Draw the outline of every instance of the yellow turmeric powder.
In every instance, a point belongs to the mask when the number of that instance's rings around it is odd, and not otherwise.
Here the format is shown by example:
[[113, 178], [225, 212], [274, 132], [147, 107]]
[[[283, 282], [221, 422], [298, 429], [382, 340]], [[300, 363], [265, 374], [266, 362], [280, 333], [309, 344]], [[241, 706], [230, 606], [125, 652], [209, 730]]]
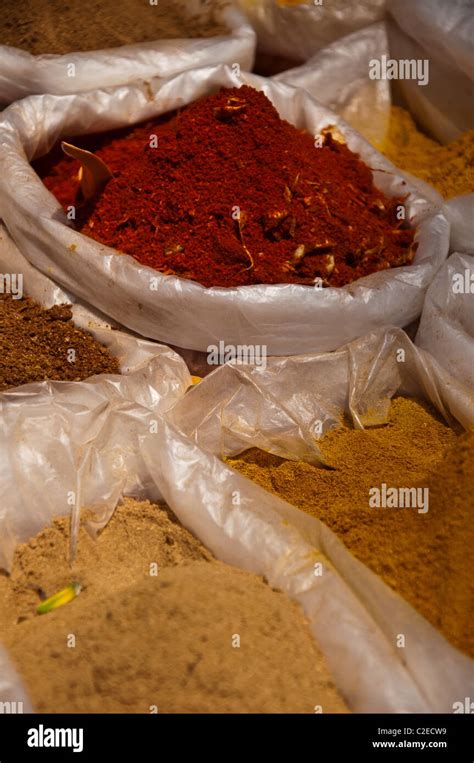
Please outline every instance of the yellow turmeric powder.
[[466, 131], [456, 140], [444, 146], [420, 132], [409, 112], [400, 107], [394, 106], [391, 109], [388, 133], [382, 147], [382, 151], [393, 164], [430, 184], [445, 198], [450, 198], [463, 194], [474, 192], [474, 130]]
[[[325, 522], [341, 539], [353, 554], [369, 567], [443, 633], [453, 645], [474, 657], [474, 631], [472, 627], [472, 614], [474, 610], [474, 581], [472, 555], [474, 544], [474, 431], [459, 437], [425, 404], [411, 399], [397, 398], [392, 402], [388, 424], [359, 431], [347, 423], [325, 435], [319, 443], [324, 457], [336, 470], [326, 470], [306, 463], [290, 461], [253, 449], [227, 462], [241, 473], [282, 498]], [[388, 488], [420, 488], [419, 495], [427, 495], [427, 511], [422, 514], [421, 507], [379, 508], [370, 505], [371, 490], [382, 488], [384, 483]]]

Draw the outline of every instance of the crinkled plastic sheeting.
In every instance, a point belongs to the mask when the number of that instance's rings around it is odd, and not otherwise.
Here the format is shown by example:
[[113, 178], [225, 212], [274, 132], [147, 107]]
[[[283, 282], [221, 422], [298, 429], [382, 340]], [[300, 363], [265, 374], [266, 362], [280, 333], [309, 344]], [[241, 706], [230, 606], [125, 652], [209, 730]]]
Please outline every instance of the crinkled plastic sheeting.
[[[337, 683], [353, 710], [360, 712], [452, 711], [452, 703], [464, 697], [473, 679], [472, 662], [456, 650], [405, 602], [353, 556], [326, 526], [263, 490], [228, 467], [214, 454], [222, 452], [217, 424], [206, 429], [206, 419], [218, 419], [213, 396], [238, 412], [226, 425], [240, 434], [255, 427], [269, 439], [291, 450], [300, 433], [309, 448], [312, 417], [319, 416], [328, 421], [348, 405], [362, 422], [369, 412], [380, 421], [389, 396], [401, 388], [426, 394], [442, 411], [449, 411], [466, 426], [474, 420], [464, 388], [452, 379], [425, 353], [412, 347], [403, 333], [393, 329], [367, 338], [332, 356], [272, 359], [266, 371], [245, 369], [222, 367], [181, 398], [163, 417], [154, 409], [116, 396], [111, 400], [107, 388], [95, 386], [95, 406], [88, 406], [90, 420], [77, 424], [78, 405], [57, 386], [37, 387], [26, 401], [5, 394], [1, 416], [4, 441], [19, 457], [3, 464], [3, 482], [11, 492], [23, 486], [15, 505], [0, 515], [0, 540], [15, 515], [23, 514], [23, 538], [36, 533], [40, 523], [47, 525], [54, 514], [69, 513], [63, 497], [73, 485], [80, 507], [96, 508], [95, 527], [101, 527], [111, 515], [121, 492], [142, 497], [162, 497], [185, 525], [222, 560], [265, 576], [271, 585], [282, 589], [303, 606]], [[394, 347], [403, 347], [408, 355], [405, 364], [394, 364]], [[45, 494], [45, 475], [49, 489], [51, 477], [57, 482], [46, 504], [36, 496]], [[193, 414], [199, 406], [204, 437], [190, 427], [197, 424]], [[397, 633], [405, 633], [407, 646], [403, 652], [394, 646]], [[244, 448], [252, 434], [233, 445], [234, 452]], [[18, 429], [29, 450], [22, 458]], [[316, 577], [314, 564], [320, 562], [324, 573]], [[75, 385], [82, 395], [87, 383]], [[284, 414], [279, 418], [273, 411], [280, 407]], [[251, 410], [258, 405], [259, 418]], [[252, 443], [260, 444], [256, 433]]]
[[[266, 370], [228, 365], [215, 371], [192, 390], [167, 414], [167, 418], [196, 444], [195, 451], [184, 440], [154, 468], [169, 481], [165, 488], [158, 479], [164, 496], [180, 517], [219, 556], [230, 562], [245, 559], [248, 567], [265, 575], [272, 585], [281, 587], [302, 603], [339, 684], [355, 709], [372, 712], [386, 710], [407, 711], [413, 698], [395, 688], [402, 665], [409, 675], [408, 685], [422, 696], [414, 702], [418, 709], [452, 712], [452, 703], [465, 695], [474, 680], [474, 663], [448, 644], [440, 634], [364, 565], [357, 561], [323, 523], [260, 490], [253, 500], [248, 481], [232, 472], [232, 478], [218, 459], [209, 463], [205, 478], [196, 463], [198, 447], [215, 456], [235, 455], [251, 446], [264, 448], [280, 456], [317, 461], [318, 453], [314, 423], [322, 420], [324, 432], [345, 412], [351, 414], [357, 427], [379, 424], [386, 420], [390, 398], [397, 393], [428, 399], [448, 420], [456, 419], [466, 428], [474, 424], [474, 402], [471, 390], [450, 377], [430, 355], [416, 348], [400, 329], [385, 329], [355, 342], [338, 352], [324, 355], [269, 359]], [[311, 569], [314, 558], [293, 540], [289, 544], [279, 541], [283, 533], [293, 534], [273, 515], [270, 529], [256, 530], [270, 507], [284, 523], [288, 519], [306, 541], [334, 567], [373, 622], [369, 647], [361, 620], [355, 627], [353, 600], [345, 599], [347, 610], [338, 609], [347, 591], [339, 590], [340, 580], [332, 577], [312, 578]], [[239, 558], [223, 551], [229, 536], [235, 536], [237, 522], [241, 528]], [[399, 633], [407, 634], [403, 654], [393, 646]], [[146, 448], [151, 470], [153, 447], [149, 439]], [[232, 507], [234, 491], [240, 494], [241, 506]], [[398, 363], [399, 351], [405, 351], [405, 362]], [[216, 536], [215, 521], [221, 526], [221, 536]], [[205, 512], [195, 510], [204, 504]]]
[[[164, 40], [129, 45], [105, 50], [74, 52], [64, 55], [32, 55], [26, 51], [0, 44], [0, 106], [35, 93], [65, 94], [83, 92], [94, 88], [115, 86], [142, 79], [147, 81], [153, 77], [166, 78], [189, 68], [219, 63], [238, 64], [245, 69], [252, 69], [255, 45], [255, 34], [238, 7], [232, 6], [224, 0], [213, 0], [215, 15], [229, 28], [229, 34], [207, 38]], [[202, 8], [202, 0], [182, 0], [183, 14], [195, 17]], [[71, 63], [75, 68], [75, 76], [69, 76]]]
[[472, 105], [474, 97], [474, 16], [471, 0], [389, 0], [387, 7], [394, 21], [388, 24], [390, 56], [398, 60], [429, 60], [429, 82], [421, 87], [414, 79], [401, 79], [396, 82], [417, 122], [429, 133], [443, 143], [453, 140], [466, 130], [474, 128], [474, 121]]
[[[17, 245], [30, 262], [72, 293], [138, 333], [175, 346], [204, 352], [217, 343], [265, 345], [270, 356], [332, 350], [387, 323], [404, 327], [421, 314], [425, 291], [448, 253], [449, 223], [436, 207], [416, 193], [396, 169], [338, 116], [322, 106], [303, 90], [243, 72], [240, 78], [230, 67], [217, 66], [186, 72], [165, 82], [151, 82], [152, 94], [140, 84], [70, 96], [32, 96], [7, 108], [0, 123], [0, 213]], [[389, 195], [408, 195], [405, 203], [411, 224], [417, 227], [418, 248], [413, 265], [373, 273], [345, 287], [320, 289], [293, 284], [244, 286], [236, 288], [210, 288], [173, 276], [166, 276], [71, 229], [57, 200], [46, 190], [28, 161], [47, 152], [62, 136], [106, 130], [147, 119], [183, 105], [222, 86], [240, 86], [243, 82], [263, 90], [283, 117], [316, 135], [330, 123], [338, 126], [351, 149], [359, 153], [373, 171], [376, 184]]]
[[374, 145], [380, 147], [388, 129], [391, 103], [390, 83], [387, 79], [373, 80], [369, 77], [370, 61], [388, 53], [388, 43], [385, 24], [381, 22], [360, 30], [335, 41], [320, 51], [301, 66], [286, 71], [278, 75], [273, 79], [298, 87], [304, 88], [320, 102], [340, 115]]
[[382, 20], [384, 15], [385, 0], [361, 0], [356, 3], [345, 0], [332, 0], [328, 2], [315, 3], [311, 0], [303, 0], [298, 4], [277, 0], [239, 0], [241, 6], [245, 11], [257, 34], [258, 48], [268, 54], [283, 56], [290, 59], [305, 60], [333, 41], [370, 24]]
[[[136, 400], [147, 406], [148, 416], [157, 416], [183, 394], [191, 381], [186, 366], [171, 350], [109, 328], [99, 314], [80, 304], [73, 304], [74, 323], [93, 333], [119, 359], [123, 376], [111, 375], [96, 376], [85, 382], [44, 382], [21, 386], [0, 395], [0, 481], [2, 485], [2, 505], [0, 509], [0, 566], [8, 569], [16, 543], [31, 537], [50, 523], [53, 517], [71, 513], [71, 495], [76, 499], [74, 519], [77, 528], [81, 507], [90, 505], [100, 510], [94, 474], [102, 486], [103, 474], [95, 475], [95, 468], [102, 469], [89, 456], [90, 440], [100, 438], [101, 427], [114, 406], [129, 399], [131, 407]], [[49, 279], [31, 266], [14, 245], [4, 228], [0, 224], [0, 272], [22, 274], [24, 291], [45, 307], [75, 300]], [[105, 486], [107, 511], [101, 522], [110, 515], [122, 489], [128, 489], [128, 473], [133, 474], [133, 487], [136, 493], [159, 499], [160, 495], [146, 471], [141, 468], [125, 429], [119, 459], [112, 476], [110, 492]], [[4, 651], [0, 647], [0, 702], [4, 712], [31, 712], [32, 708], [21, 681]]]
[[428, 351], [454, 376], [464, 382], [474, 392], [474, 255], [455, 253], [448, 260], [438, 273], [428, 291], [416, 339], [416, 344]]
[[[80, 506], [92, 504], [89, 489], [94, 496], [93, 479], [85, 479], [81, 485], [78, 477], [85, 462], [93, 473], [93, 464], [87, 461], [90, 441], [99, 436], [110, 409], [127, 401], [141, 404], [158, 416], [182, 396], [192, 381], [184, 361], [170, 349], [111, 328], [86, 306], [73, 303], [73, 322], [92, 334], [118, 359], [122, 375], [105, 374], [95, 376], [83, 382], [44, 381], [13, 388], [0, 394], [0, 422], [2, 501], [0, 509], [0, 567], [9, 567], [16, 544], [42, 529], [55, 516], [69, 513], [71, 507], [68, 495], [75, 494], [77, 510], [74, 519], [78, 522]], [[75, 300], [36, 269], [22, 256], [0, 224], [0, 272], [22, 274], [24, 292], [46, 307]], [[133, 442], [127, 443], [124, 429], [122, 462], [133, 461], [130, 471], [136, 488], [141, 485], [142, 474], [136, 464]], [[58, 450], [58, 441], [64, 438], [81, 446], [76, 450]], [[122, 487], [127, 485], [127, 471], [124, 467]], [[148, 494], [150, 485], [142, 489]]]

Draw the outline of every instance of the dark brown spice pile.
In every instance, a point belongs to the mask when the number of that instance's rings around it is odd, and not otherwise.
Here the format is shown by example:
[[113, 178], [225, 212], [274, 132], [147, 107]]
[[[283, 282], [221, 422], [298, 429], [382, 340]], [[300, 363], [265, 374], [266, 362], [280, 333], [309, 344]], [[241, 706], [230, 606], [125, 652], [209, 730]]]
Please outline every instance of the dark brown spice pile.
[[[30, 298], [14, 299], [9, 295], [0, 294], [0, 390], [29, 383], [48, 379], [52, 380], [79, 381], [96, 374], [107, 373], [116, 374], [120, 372], [118, 361], [110, 355], [107, 349], [94, 339], [92, 335], [76, 327], [71, 323], [72, 313], [71, 306], [66, 304], [53, 306], [49, 309], [44, 309]], [[74, 350], [74, 362], [69, 362], [68, 357], [73, 357], [69, 350]]]

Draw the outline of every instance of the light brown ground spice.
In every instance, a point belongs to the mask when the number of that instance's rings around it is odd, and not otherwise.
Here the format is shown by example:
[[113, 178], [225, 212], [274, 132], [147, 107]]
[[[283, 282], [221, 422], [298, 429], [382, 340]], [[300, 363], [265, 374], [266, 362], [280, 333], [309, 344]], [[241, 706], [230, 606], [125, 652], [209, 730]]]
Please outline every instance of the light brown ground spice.
[[390, 114], [389, 130], [382, 151], [395, 165], [430, 184], [445, 198], [450, 198], [463, 194], [474, 192], [474, 130], [466, 131], [456, 140], [446, 145], [442, 145], [422, 133], [417, 127], [409, 112], [400, 107], [392, 106]]
[[54, 306], [48, 309], [44, 309], [30, 298], [14, 299], [9, 295], [0, 294], [0, 391], [16, 386], [42, 380], [80, 381], [96, 374], [107, 373], [118, 374], [120, 370], [118, 362], [103, 345], [96, 341], [92, 335], [78, 328], [71, 322], [72, 314], [71, 306], [66, 304]]
[[[167, 508], [126, 498], [96, 541], [81, 528], [77, 561], [72, 569], [67, 565], [68, 521], [60, 519], [30, 542], [17, 547], [11, 576], [0, 576], [0, 639], [14, 659], [37, 712], [150, 712], [155, 705], [159, 712], [313, 712], [318, 704], [326, 712], [347, 712], [347, 707], [338, 694], [300, 608], [281, 593], [270, 588], [260, 577], [217, 562], [195, 537], [182, 527]], [[74, 580], [85, 586], [78, 597], [69, 604], [43, 615], [35, 615], [40, 590], [49, 596]], [[75, 634], [75, 647], [67, 647], [68, 634]], [[152, 564], [158, 565], [158, 574], [149, 575]]]
[[33, 54], [63, 54], [75, 51], [90, 51], [155, 40], [177, 38], [208, 37], [229, 33], [215, 17], [216, 0], [201, 0], [199, 13], [193, 15], [183, 12], [187, 3], [174, 0], [160, 0], [153, 6], [149, 0], [68, 0], [67, 4], [60, 0], [30, 0], [26, 3], [9, 0], [2, 0], [0, 19], [0, 43], [26, 50]]
[[[457, 647], [474, 657], [474, 636], [472, 628], [474, 601], [472, 550], [474, 546], [474, 437], [473, 433], [459, 437], [425, 405], [414, 400], [398, 398], [392, 402], [389, 420], [386, 426], [357, 431], [348, 424], [327, 434], [319, 443], [327, 462], [336, 467], [335, 471], [326, 470], [301, 462], [286, 461], [258, 450], [251, 450], [227, 462], [244, 475], [303, 510], [324, 521], [343, 541], [351, 552], [407, 600]], [[423, 486], [429, 488], [429, 511], [425, 514], [418, 513], [416, 508], [373, 508], [369, 506], [369, 490], [384, 483], [389, 487]]]

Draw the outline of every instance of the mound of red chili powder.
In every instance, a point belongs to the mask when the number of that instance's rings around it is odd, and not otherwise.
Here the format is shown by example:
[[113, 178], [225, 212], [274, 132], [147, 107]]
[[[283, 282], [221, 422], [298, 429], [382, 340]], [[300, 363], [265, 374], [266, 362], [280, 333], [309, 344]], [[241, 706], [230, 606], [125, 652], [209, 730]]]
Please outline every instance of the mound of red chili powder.
[[[373, 272], [410, 263], [415, 253], [414, 232], [395, 214], [401, 198], [389, 198], [374, 187], [371, 170], [345, 145], [327, 134], [318, 148], [313, 136], [281, 119], [265, 95], [248, 86], [221, 91], [195, 102], [171, 118], [142, 125], [103, 142], [96, 152], [109, 166], [114, 175], [98, 198], [78, 210], [77, 228], [98, 241], [135, 257], [139, 262], [162, 272], [198, 281], [201, 285], [226, 287], [260, 283], [289, 283], [312, 284], [319, 278], [323, 285], [341, 286]], [[44, 178], [44, 182], [63, 204], [74, 203], [78, 189], [77, 162], [63, 157]]]

